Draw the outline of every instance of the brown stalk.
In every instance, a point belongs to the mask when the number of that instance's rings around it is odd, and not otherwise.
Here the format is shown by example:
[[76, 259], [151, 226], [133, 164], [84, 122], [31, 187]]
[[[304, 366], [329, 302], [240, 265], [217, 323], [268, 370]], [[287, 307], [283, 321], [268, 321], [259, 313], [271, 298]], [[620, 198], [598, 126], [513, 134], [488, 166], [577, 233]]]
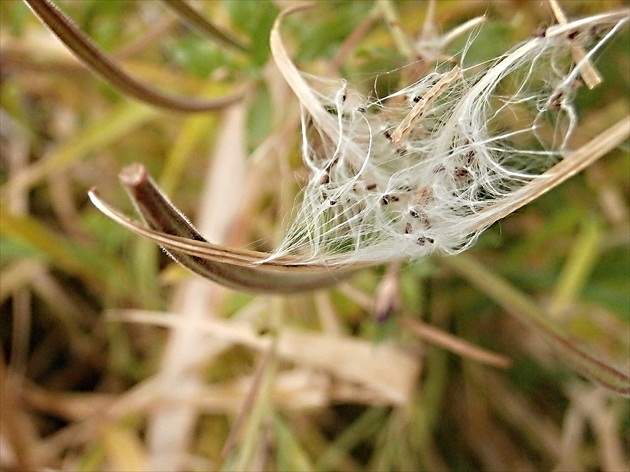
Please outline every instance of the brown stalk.
[[99, 198], [94, 189], [88, 194], [98, 208], [115, 221], [129, 229], [160, 244], [173, 259], [194, 272], [223, 285], [236, 289], [272, 293], [292, 293], [298, 291], [308, 291], [332, 285], [361, 267], [332, 267], [321, 265], [303, 265], [295, 258], [281, 258], [265, 261], [269, 257], [268, 253], [230, 248], [209, 243], [168, 200], [157, 187], [141, 164], [133, 164], [121, 172], [120, 179], [149, 228], [142, 227], [118, 212]]
[[350, 52], [355, 49], [374, 26], [377, 20], [377, 16], [374, 9], [358, 25], [340, 46], [334, 56], [328, 64], [327, 69], [331, 74], [338, 73], [341, 65]]
[[403, 326], [407, 328], [420, 338], [436, 346], [438, 346], [452, 352], [479, 362], [503, 369], [507, 369], [512, 363], [511, 359], [506, 357], [475, 346], [457, 337], [447, 333], [435, 327], [406, 317], [401, 320]]
[[566, 334], [564, 330], [556, 325], [551, 317], [540, 309], [535, 303], [514, 288], [507, 282], [480, 264], [474, 258], [462, 254], [456, 257], [444, 258], [443, 262], [475, 287], [489, 296], [508, 312], [537, 329], [558, 350], [559, 354], [581, 374], [609, 390], [623, 396], [630, 397], [630, 372], [614, 365], [609, 361], [593, 353], [574, 338]]
[[500, 202], [484, 211], [485, 217], [476, 221], [469, 231], [473, 232], [485, 228], [505, 217], [556, 187], [589, 166], [625, 141], [630, 135], [630, 115], [628, 115], [567, 156], [559, 163], [513, 194], [507, 202]]
[[261, 390], [265, 375], [270, 366], [272, 358], [275, 354], [273, 345], [271, 348], [264, 352], [262, 358], [259, 362], [259, 365], [254, 374], [251, 385], [239, 409], [239, 412], [230, 431], [222, 449], [221, 455], [224, 459], [228, 458], [236, 446], [238, 441], [242, 435], [244, 427], [251, 414]]
[[190, 7], [187, 3], [181, 0], [161, 0], [170, 8], [185, 22], [212, 40], [216, 40], [227, 46], [234, 48], [242, 52], [248, 52], [249, 48], [239, 40], [230, 34], [219, 29], [207, 20], [194, 9]]
[[24, 0], [40, 20], [80, 59], [96, 74], [121, 92], [132, 97], [155, 106], [181, 112], [202, 112], [216, 110], [224, 107], [241, 99], [243, 93], [239, 92], [229, 96], [211, 100], [201, 100], [167, 94], [152, 87], [138, 81], [129, 75], [84, 34], [64, 13], [48, 0]]

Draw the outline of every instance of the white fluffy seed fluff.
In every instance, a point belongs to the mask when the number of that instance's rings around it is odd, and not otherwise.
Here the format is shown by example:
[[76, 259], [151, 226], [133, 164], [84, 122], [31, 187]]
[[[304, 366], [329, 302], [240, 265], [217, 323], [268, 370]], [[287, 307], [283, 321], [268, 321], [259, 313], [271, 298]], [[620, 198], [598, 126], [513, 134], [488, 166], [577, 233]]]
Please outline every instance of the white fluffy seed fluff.
[[[568, 141], [576, 128], [578, 119], [572, 101], [582, 83], [580, 72], [591, 64], [597, 52], [628, 20], [627, 14], [599, 15], [548, 28], [544, 35], [532, 37], [490, 63], [461, 69], [452, 62], [441, 64], [419, 81], [387, 97], [369, 99], [360, 95], [345, 80], [334, 81], [301, 74], [302, 84], [308, 84], [309, 93], [296, 91], [302, 103], [316, 96], [319, 110], [312, 105], [304, 106], [302, 121], [302, 158], [310, 170], [309, 180], [302, 193], [302, 202], [284, 240], [270, 258], [289, 254], [300, 255], [304, 260], [336, 264], [420, 258], [435, 251], [453, 254], [469, 247], [484, 228], [479, 226], [486, 208], [498, 205], [517, 189], [536, 178], [568, 154]], [[576, 65], [572, 51], [576, 45], [585, 49], [586, 55]], [[465, 49], [457, 62], [463, 63]]]

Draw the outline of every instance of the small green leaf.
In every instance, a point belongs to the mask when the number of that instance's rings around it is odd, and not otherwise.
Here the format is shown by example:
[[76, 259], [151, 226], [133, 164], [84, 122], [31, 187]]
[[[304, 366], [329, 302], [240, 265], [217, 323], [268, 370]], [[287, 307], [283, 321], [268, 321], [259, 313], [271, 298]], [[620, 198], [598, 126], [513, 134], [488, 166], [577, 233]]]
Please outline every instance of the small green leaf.
[[251, 103], [248, 110], [247, 124], [248, 138], [251, 146], [255, 146], [267, 136], [271, 135], [271, 129], [273, 113], [271, 98], [268, 89], [262, 85], [258, 90]]
[[267, 0], [227, 0], [222, 3], [230, 16], [233, 25], [248, 35], [250, 39], [252, 60], [254, 64], [261, 65], [265, 63], [269, 57], [270, 52], [268, 40], [272, 26], [278, 13], [278, 9], [275, 4]]
[[187, 71], [200, 77], [207, 77], [213, 71], [221, 67], [233, 67], [233, 63], [222, 48], [211, 43], [192, 36], [187, 36], [178, 39], [174, 44], [172, 53], [176, 62], [182, 66]]

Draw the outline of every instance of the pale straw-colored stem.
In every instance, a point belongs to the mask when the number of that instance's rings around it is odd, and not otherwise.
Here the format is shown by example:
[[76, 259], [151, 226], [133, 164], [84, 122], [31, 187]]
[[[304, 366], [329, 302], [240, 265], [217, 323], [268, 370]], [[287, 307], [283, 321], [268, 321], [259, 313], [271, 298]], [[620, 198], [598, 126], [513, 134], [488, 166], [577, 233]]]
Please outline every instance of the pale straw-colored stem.
[[[589, 61], [585, 61], [581, 71], [582, 78], [589, 89], [592, 89], [601, 84], [602, 79], [598, 72], [595, 68]], [[566, 25], [568, 21], [564, 12], [557, 1], [558, 0], [547, 0], [559, 25]], [[571, 51], [576, 64], [580, 64], [586, 56], [585, 50], [579, 45], [575, 43], [571, 43]]]
[[586, 168], [617, 147], [630, 136], [630, 114], [569, 155], [559, 163], [540, 176], [512, 194], [503, 201], [492, 206], [483, 212], [485, 217], [475, 220], [473, 226], [469, 228], [470, 232], [478, 231], [505, 217], [556, 187]]

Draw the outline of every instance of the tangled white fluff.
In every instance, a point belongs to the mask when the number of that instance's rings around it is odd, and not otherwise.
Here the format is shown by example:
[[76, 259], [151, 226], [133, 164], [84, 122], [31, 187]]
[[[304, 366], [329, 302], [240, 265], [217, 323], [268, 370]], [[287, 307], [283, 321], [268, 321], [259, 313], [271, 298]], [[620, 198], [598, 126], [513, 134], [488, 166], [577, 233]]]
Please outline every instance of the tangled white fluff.
[[[577, 125], [577, 117], [572, 101], [582, 82], [580, 73], [593, 59], [594, 55], [628, 20], [628, 16], [603, 14], [547, 28], [546, 34], [530, 38], [490, 63], [462, 69], [450, 63], [441, 64], [419, 81], [389, 96], [370, 100], [352, 89], [343, 79], [335, 82], [302, 74], [304, 84], [309, 83], [311, 97], [317, 97], [320, 109], [305, 106], [302, 115], [302, 158], [310, 170], [309, 182], [304, 189], [302, 203], [284, 240], [270, 258], [294, 253], [303, 256], [304, 260], [342, 263], [385, 261], [422, 257], [434, 251], [456, 253], [468, 247], [485, 228], [481, 222], [484, 210], [501, 203], [510, 194], [548, 169], [567, 153], [567, 143]], [[576, 64], [571, 51], [577, 45], [588, 53]]]

